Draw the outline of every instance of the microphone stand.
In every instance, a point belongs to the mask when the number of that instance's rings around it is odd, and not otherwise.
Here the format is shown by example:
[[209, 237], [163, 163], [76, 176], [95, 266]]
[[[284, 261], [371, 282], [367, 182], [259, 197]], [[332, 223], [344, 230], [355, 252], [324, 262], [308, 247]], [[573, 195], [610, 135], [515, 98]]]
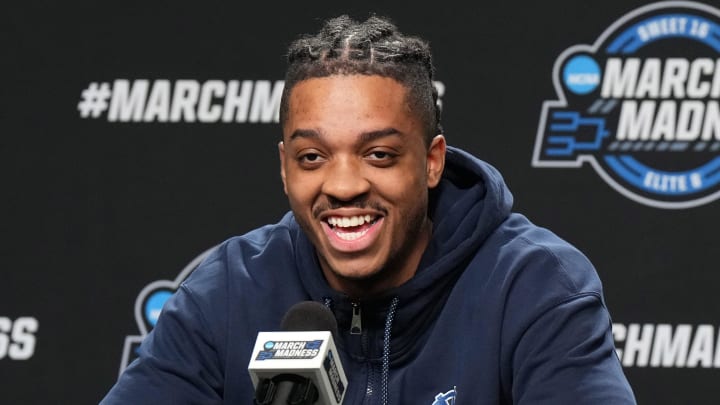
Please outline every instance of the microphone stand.
[[255, 405], [311, 405], [315, 404], [319, 397], [317, 388], [311, 379], [297, 375], [291, 374], [280, 374], [270, 378], [264, 378], [259, 381], [255, 394]]

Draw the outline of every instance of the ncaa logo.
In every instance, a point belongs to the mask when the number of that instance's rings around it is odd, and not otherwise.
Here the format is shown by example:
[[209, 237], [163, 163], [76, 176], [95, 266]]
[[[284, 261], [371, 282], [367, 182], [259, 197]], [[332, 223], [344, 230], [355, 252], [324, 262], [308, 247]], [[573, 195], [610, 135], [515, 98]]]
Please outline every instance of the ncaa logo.
[[604, 181], [624, 196], [642, 204], [658, 208], [679, 209], [701, 206], [720, 198], [720, 52], [720, 10], [700, 3], [683, 1], [670, 1], [650, 4], [626, 14], [606, 29], [592, 45], [573, 45], [556, 59], [553, 70], [553, 82], [558, 99], [544, 102], [533, 154], [532, 167], [577, 168], [588, 162]]
[[135, 302], [134, 311], [136, 322], [138, 326], [139, 334], [126, 336], [119, 370], [119, 374], [122, 374], [129, 364], [138, 357], [137, 351], [145, 337], [155, 326], [165, 303], [177, 290], [181, 284], [195, 269], [215, 248], [214, 246], [199, 255], [186, 265], [174, 280], [161, 280], [153, 281], [141, 290]]

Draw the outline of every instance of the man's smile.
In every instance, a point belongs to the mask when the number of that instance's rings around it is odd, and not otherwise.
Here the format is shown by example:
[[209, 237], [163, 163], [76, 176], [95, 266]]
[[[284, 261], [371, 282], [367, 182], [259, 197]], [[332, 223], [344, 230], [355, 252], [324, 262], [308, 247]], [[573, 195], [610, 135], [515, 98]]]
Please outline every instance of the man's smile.
[[376, 215], [367, 214], [363, 215], [343, 216], [334, 215], [326, 217], [321, 223], [330, 244], [336, 250], [347, 253], [358, 252], [366, 249], [371, 246], [378, 236], [381, 228], [384, 222], [384, 217]]

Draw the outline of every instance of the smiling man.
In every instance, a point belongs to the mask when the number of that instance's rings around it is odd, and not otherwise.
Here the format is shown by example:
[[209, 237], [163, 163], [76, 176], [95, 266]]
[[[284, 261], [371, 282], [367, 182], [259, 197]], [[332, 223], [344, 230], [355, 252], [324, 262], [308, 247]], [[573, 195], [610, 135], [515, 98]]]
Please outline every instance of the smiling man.
[[442, 131], [429, 46], [423, 39], [402, 35], [390, 21], [373, 16], [361, 24], [343, 16], [329, 20], [317, 35], [301, 37], [291, 45], [280, 115], [282, 139], [278, 146], [282, 181], [292, 210], [282, 220], [226, 241], [200, 265], [166, 304], [156, 326], [143, 343], [138, 356], [101, 403], [106, 404], [252, 404], [254, 393], [247, 367], [258, 331], [277, 330], [282, 317], [294, 303], [311, 300], [323, 303], [334, 315], [340, 328], [336, 342], [348, 379], [345, 404], [635, 404], [633, 395], [614, 350], [610, 320], [597, 273], [585, 256], [570, 244], [512, 210], [512, 195], [494, 167], [459, 149], [447, 146]]
[[441, 134], [433, 137], [426, 146], [428, 128], [408, 103], [405, 86], [391, 78], [374, 75], [351, 74], [307, 79], [296, 85], [290, 93], [288, 103], [290, 110], [283, 120], [284, 141], [279, 144], [283, 184], [295, 218], [316, 249], [321, 268], [331, 287], [356, 298], [379, 293], [402, 284], [412, 278], [430, 238], [432, 225], [428, 213], [428, 190], [437, 186], [443, 170], [446, 144]]

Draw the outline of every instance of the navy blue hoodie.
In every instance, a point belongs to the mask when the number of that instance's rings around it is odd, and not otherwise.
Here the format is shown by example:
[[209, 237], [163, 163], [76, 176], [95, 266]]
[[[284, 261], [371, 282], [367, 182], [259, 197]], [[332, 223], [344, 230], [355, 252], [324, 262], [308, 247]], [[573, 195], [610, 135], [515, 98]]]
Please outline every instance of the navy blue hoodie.
[[[603, 299], [601, 283], [594, 268], [581, 252], [546, 229], [534, 225], [523, 216], [512, 212], [512, 197], [499, 174], [493, 167], [458, 149], [449, 147], [443, 180], [431, 193], [429, 212], [433, 222], [433, 235], [413, 279], [383, 294], [355, 301], [329, 287], [322, 274], [313, 247], [290, 212], [277, 224], [265, 226], [224, 242], [191, 274], [165, 306], [155, 327], [142, 344], [139, 358], [131, 364], [101, 404], [253, 404], [253, 389], [247, 369], [257, 332], [277, 330], [284, 313], [298, 301], [312, 300], [325, 303], [335, 314], [340, 332], [336, 342], [349, 382], [344, 404], [458, 405], [473, 404], [635, 404], [635, 400], [616, 355], [611, 334], [611, 321]], [[349, 333], [354, 314], [361, 322], [361, 334]]]

